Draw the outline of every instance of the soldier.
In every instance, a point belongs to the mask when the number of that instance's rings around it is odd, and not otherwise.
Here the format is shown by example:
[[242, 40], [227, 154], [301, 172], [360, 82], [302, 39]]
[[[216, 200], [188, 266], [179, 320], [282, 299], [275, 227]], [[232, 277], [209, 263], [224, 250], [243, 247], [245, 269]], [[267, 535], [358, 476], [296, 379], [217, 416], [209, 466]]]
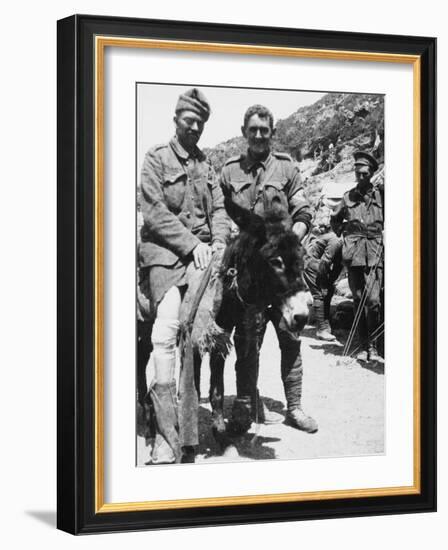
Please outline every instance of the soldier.
[[[293, 229], [301, 241], [307, 232], [312, 217], [308, 203], [304, 198], [298, 167], [287, 154], [271, 152], [271, 141], [275, 133], [272, 113], [265, 106], [255, 105], [247, 110], [244, 117], [244, 123], [241, 129], [248, 145], [247, 153], [229, 159], [223, 168], [221, 176], [221, 185], [225, 198], [226, 209], [236, 224], [240, 225], [242, 221], [232, 208], [235, 204], [241, 209], [263, 216], [266, 209], [275, 204], [281, 204], [290, 214], [294, 222]], [[275, 308], [266, 308], [255, 311], [252, 306], [241, 307], [237, 314], [239, 318], [236, 324], [234, 339], [236, 354], [237, 397], [234, 402], [230, 427], [235, 433], [245, 432], [250, 426], [250, 418], [257, 418], [264, 409], [259, 407], [257, 387], [259, 360], [259, 353], [268, 319], [273, 322], [278, 338], [281, 351], [281, 374], [287, 402], [287, 424], [310, 433], [316, 432], [318, 428], [315, 420], [304, 413], [301, 407], [302, 379], [303, 373], [300, 349], [300, 338], [286, 331], [281, 321], [281, 313]]]
[[353, 296], [355, 313], [361, 307], [358, 329], [359, 338], [362, 349], [357, 358], [363, 361], [375, 361], [379, 359], [375, 343], [370, 339], [374, 332], [379, 327], [380, 319], [380, 297], [383, 275], [383, 236], [384, 214], [384, 193], [383, 186], [374, 187], [371, 182], [372, 177], [379, 167], [375, 157], [365, 152], [359, 151], [354, 153], [357, 186], [351, 189], [344, 194], [332, 217], [332, 226], [337, 234], [343, 236], [343, 246], [342, 251], [343, 261], [347, 268], [349, 285]]
[[317, 325], [316, 338], [326, 341], [332, 341], [337, 340], [331, 331], [330, 320], [330, 306], [334, 291], [334, 284], [342, 269], [342, 259], [341, 255], [342, 243], [341, 239], [335, 234], [330, 225], [331, 215], [333, 211], [325, 195], [321, 195], [317, 202], [311, 230], [306, 240], [307, 259], [304, 274], [304, 279], [313, 297], [313, 306], [315, 318]]
[[[155, 413], [156, 437], [152, 452], [152, 464], [179, 462], [182, 458], [182, 448], [184, 455], [191, 455], [197, 442], [196, 430], [179, 434], [177, 413], [176, 384], [174, 377], [176, 348], [181, 316], [187, 305], [183, 299], [188, 286], [190, 295], [193, 285], [197, 285], [214, 252], [224, 247], [229, 231], [229, 221], [224, 208], [223, 196], [213, 168], [197, 145], [205, 124], [210, 115], [210, 106], [202, 92], [194, 87], [180, 96], [176, 106], [174, 119], [175, 135], [169, 143], [152, 147], [145, 156], [141, 174], [141, 186], [140, 203], [143, 220], [140, 249], [141, 271], [146, 270], [148, 294], [154, 318], [151, 340], [155, 374], [149, 392]], [[189, 399], [183, 384], [181, 371], [180, 386], [180, 399]], [[184, 424], [193, 423], [198, 419], [188, 418]]]

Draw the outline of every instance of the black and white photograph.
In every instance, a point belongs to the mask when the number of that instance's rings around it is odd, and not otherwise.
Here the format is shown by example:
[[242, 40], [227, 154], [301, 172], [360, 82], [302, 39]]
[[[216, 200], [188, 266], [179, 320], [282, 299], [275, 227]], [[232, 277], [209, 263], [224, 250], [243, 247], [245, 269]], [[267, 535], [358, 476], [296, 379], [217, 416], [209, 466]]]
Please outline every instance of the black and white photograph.
[[158, 465], [371, 456], [385, 454], [385, 390], [387, 367], [384, 360], [384, 305], [385, 111], [386, 95], [375, 93], [222, 87], [188, 83], [175, 84], [136, 82], [136, 138], [136, 466], [143, 467]]

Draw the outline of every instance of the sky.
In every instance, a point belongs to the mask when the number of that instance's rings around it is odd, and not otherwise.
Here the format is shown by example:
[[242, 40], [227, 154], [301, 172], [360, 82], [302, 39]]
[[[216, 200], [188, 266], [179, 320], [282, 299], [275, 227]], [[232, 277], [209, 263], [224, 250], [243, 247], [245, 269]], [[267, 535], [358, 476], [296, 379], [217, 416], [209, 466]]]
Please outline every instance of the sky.
[[[211, 116], [205, 127], [199, 143], [201, 148], [214, 146], [221, 142], [241, 134], [241, 127], [245, 111], [250, 106], [256, 103], [263, 104], [271, 110], [274, 116], [274, 122], [290, 115], [300, 107], [314, 103], [323, 96], [325, 92], [246, 89], [237, 88], [205, 87], [199, 87], [207, 98], [211, 107]], [[146, 151], [155, 144], [167, 142], [174, 134], [174, 125], [173, 120], [175, 105], [180, 94], [194, 86], [191, 84], [179, 85], [138, 83], [137, 89], [138, 161], [140, 167]]]

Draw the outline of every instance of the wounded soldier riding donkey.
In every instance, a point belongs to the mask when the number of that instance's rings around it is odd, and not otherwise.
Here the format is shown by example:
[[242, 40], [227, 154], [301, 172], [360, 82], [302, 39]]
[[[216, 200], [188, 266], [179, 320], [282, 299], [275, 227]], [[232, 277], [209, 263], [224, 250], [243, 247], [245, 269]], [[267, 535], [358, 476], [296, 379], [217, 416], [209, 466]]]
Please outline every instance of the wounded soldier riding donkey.
[[176, 106], [174, 120], [176, 134], [169, 143], [153, 147], [146, 154], [141, 174], [140, 204], [143, 221], [139, 251], [140, 261], [140, 288], [146, 291], [154, 320], [151, 339], [155, 376], [150, 386], [146, 400], [151, 402], [155, 418], [155, 439], [150, 460], [155, 464], [189, 461], [194, 454], [194, 446], [198, 444], [197, 423], [197, 394], [191, 369], [181, 368], [179, 383], [179, 403], [183, 413], [179, 419], [175, 377], [176, 351], [181, 321], [188, 316], [190, 298], [194, 296], [212, 256], [224, 248], [230, 229], [230, 222], [225, 212], [223, 196], [213, 169], [197, 145], [205, 124], [210, 115], [209, 103], [200, 91], [194, 88], [181, 95]]

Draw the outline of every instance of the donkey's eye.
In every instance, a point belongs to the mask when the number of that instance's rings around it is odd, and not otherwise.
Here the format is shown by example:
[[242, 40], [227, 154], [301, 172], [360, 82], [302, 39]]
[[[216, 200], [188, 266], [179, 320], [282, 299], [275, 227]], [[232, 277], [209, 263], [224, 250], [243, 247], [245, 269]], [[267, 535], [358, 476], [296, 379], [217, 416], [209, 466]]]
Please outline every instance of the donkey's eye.
[[275, 269], [282, 270], [285, 268], [283, 260], [280, 256], [277, 257], [268, 259], [271, 266]]

